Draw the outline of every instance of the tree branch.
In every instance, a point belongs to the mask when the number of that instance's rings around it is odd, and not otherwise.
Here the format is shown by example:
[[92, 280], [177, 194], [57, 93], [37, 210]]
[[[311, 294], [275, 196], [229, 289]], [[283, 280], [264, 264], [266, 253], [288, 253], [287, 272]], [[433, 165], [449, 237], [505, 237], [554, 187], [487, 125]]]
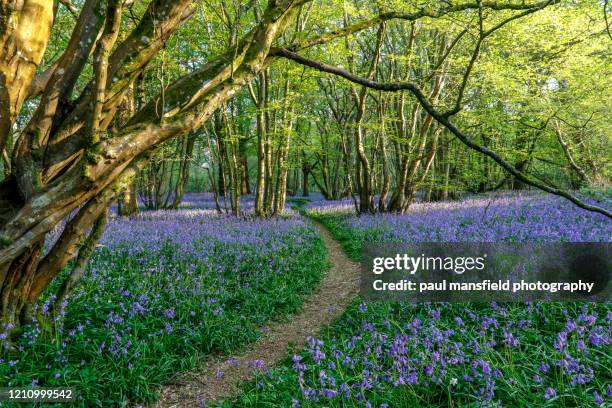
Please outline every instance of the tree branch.
[[[251, 39], [239, 62], [235, 62], [233, 79], [228, 76], [231, 63], [222, 57], [213, 61], [196, 75], [176, 81], [176, 106], [165, 114], [162, 121], [150, 116], [136, 115], [139, 119], [124, 126], [111, 137], [91, 146], [90, 157], [77, 157], [74, 165], [69, 167], [56, 178], [39, 190], [20, 208], [0, 230], [0, 243], [5, 243], [0, 248], [0, 265], [9, 264], [26, 250], [33, 240], [41, 238], [69, 213], [100, 193], [115, 182], [125, 169], [148, 154], [163, 142], [199, 127], [224, 103], [255, 77], [267, 65], [267, 57], [273, 42], [286, 26], [296, 11], [291, 0], [269, 3], [262, 21], [245, 38]], [[140, 113], [147, 112], [148, 107], [144, 106]]]
[[60, 0], [60, 3], [66, 7], [69, 12], [74, 16], [72, 17], [78, 18], [79, 13], [77, 8], [75, 6], [71, 1], [72, 0]]
[[106, 99], [106, 88], [108, 80], [109, 56], [112, 48], [117, 38], [121, 21], [122, 9], [122, 0], [108, 0], [104, 30], [94, 53], [94, 83], [95, 94], [92, 100], [93, 106], [89, 128], [93, 144], [97, 142], [97, 134], [100, 129], [100, 125], [102, 109]]
[[504, 20], [486, 31], [484, 29], [484, 20], [482, 14], [482, 8], [479, 9], [479, 35], [471, 58], [464, 74], [454, 106], [450, 111], [443, 113], [447, 118], [458, 113], [461, 109], [461, 105], [464, 95], [465, 90], [475, 63], [479, 56], [482, 44], [487, 37], [510, 22], [540, 10], [552, 3], [552, 1], [542, 3], [537, 6], [514, 15]]
[[579, 207], [584, 209], [602, 214], [612, 219], [612, 213], [604, 208], [588, 204], [567, 191], [550, 186], [539, 181], [535, 178], [520, 171], [494, 151], [484, 146], [480, 145], [461, 131], [442, 113], [436, 110], [422, 91], [419, 86], [411, 82], [395, 82], [381, 83], [354, 74], [342, 68], [307, 59], [291, 51], [281, 48], [273, 48], [269, 54], [286, 58], [318, 70], [340, 76], [350, 81], [364, 86], [382, 91], [390, 92], [406, 90], [412, 93], [424, 110], [459, 139], [463, 143], [470, 148], [491, 158], [506, 171], [521, 181], [532, 186], [555, 195], [563, 197], [569, 200]]
[[[297, 51], [301, 50], [329, 42], [335, 39], [345, 37], [378, 25], [383, 22], [396, 19], [399, 20], [414, 21], [424, 17], [435, 18], [440, 18], [450, 13], [479, 8], [479, 2], [474, 1], [451, 5], [437, 9], [427, 8], [422, 8], [417, 11], [409, 13], [403, 12], [390, 12], [382, 13], [378, 16], [340, 29], [324, 33], [316, 37], [303, 40], [286, 47], [292, 51]], [[509, 3], [492, 1], [481, 1], [482, 8], [494, 10], [522, 10], [539, 9], [558, 2], [560, 0], [547, 0], [528, 4], [524, 2]]]
[[58, 60], [41, 78], [43, 88], [41, 100], [33, 116], [16, 142], [14, 160], [18, 183], [21, 196], [25, 199], [29, 198], [34, 192], [35, 186], [41, 184], [39, 178], [41, 174], [42, 158], [40, 153], [35, 160], [34, 156], [36, 151], [44, 151], [53, 129], [58, 126], [58, 122], [62, 120], [61, 114], [93, 48], [95, 41], [99, 34], [103, 21], [102, 13], [104, 9], [101, 2], [94, 0], [87, 0], [80, 15], [65, 51]]
[[65, 278], [57, 292], [57, 298], [55, 302], [54, 310], [57, 311], [61, 310], [62, 304], [70, 295], [72, 291], [80, 281], [84, 275], [90, 259], [105, 229], [108, 217], [108, 208], [104, 208], [99, 216], [94, 222], [89, 235], [79, 249], [75, 264], [69, 275]]
[[[100, 122], [102, 126], [106, 126], [115, 114], [118, 105], [123, 99], [132, 82], [141, 74], [145, 67], [164, 45], [168, 38], [195, 10], [189, 0], [154, 0], [149, 5], [141, 21], [128, 37], [118, 46], [109, 58], [105, 94], [105, 102], [102, 110], [104, 118]], [[74, 103], [74, 107], [66, 116], [46, 147], [44, 160], [45, 164], [42, 174], [43, 183], [47, 183], [75, 162], [88, 142], [88, 133], [84, 129], [92, 115], [87, 114], [91, 107], [92, 99], [96, 97], [93, 80], [85, 89]]]

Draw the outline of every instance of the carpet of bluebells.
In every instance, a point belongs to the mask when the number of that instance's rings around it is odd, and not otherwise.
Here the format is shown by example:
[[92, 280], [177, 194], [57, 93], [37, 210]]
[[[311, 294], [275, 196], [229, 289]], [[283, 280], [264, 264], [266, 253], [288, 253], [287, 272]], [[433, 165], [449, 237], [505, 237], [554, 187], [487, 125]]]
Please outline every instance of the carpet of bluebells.
[[227, 352], [238, 349], [259, 337], [258, 327], [270, 319], [281, 317], [296, 310], [318, 281], [327, 265], [325, 247], [315, 228], [305, 219], [294, 213], [272, 220], [239, 219], [210, 211], [210, 200], [190, 196], [190, 208], [168, 211], [144, 212], [129, 219], [112, 216], [93, 258], [87, 275], [67, 304], [62, 304], [59, 313], [51, 314], [52, 296], [42, 300], [37, 309], [38, 322], [24, 332], [20, 342], [11, 344], [7, 337], [8, 327], [0, 327], [0, 384], [11, 386], [75, 387], [81, 406], [122, 406], [148, 402], [155, 398], [156, 388], [176, 373], [195, 366], [202, 357], [214, 352]]
[[[216, 209], [216, 205], [213, 193], [186, 193], [182, 201], [180, 207], [183, 208], [195, 208]], [[241, 211], [252, 212], [254, 205], [254, 196], [250, 195], [240, 196], [240, 207]], [[231, 204], [229, 198], [224, 196], [218, 196], [218, 202], [220, 209], [224, 212], [231, 212]]]
[[[374, 215], [348, 216], [354, 209], [352, 201], [329, 202], [318, 201], [308, 204], [307, 209], [311, 215], [328, 225], [343, 244], [351, 257], [359, 259], [361, 246], [365, 242], [490, 242], [509, 241], [522, 242], [526, 241], [549, 242], [606, 242], [612, 240], [612, 223], [605, 216], [580, 209], [567, 200], [549, 195], [544, 196], [531, 193], [517, 195], [502, 194], [479, 198], [470, 198], [460, 202], [416, 203], [411, 206], [408, 214], [400, 215]], [[592, 203], [609, 208], [612, 207], [612, 198], [600, 198]]]
[[[292, 356], [282, 366], [259, 374], [257, 381], [247, 386], [238, 400], [238, 406], [347, 407], [540, 407], [559, 407], [612, 406], [612, 308], [610, 304], [576, 303], [509, 303], [505, 304], [380, 302], [366, 303], [357, 300], [334, 325], [324, 331], [319, 338], [310, 338], [308, 347]], [[581, 210], [559, 198], [537, 195], [523, 195], [467, 199], [461, 202], [415, 204], [408, 215], [352, 216], [353, 202], [315, 202], [307, 206], [309, 212], [327, 225], [334, 236], [342, 242], [352, 258], [359, 259], [363, 242], [458, 241], [609, 241], [612, 236], [612, 223], [602, 216]], [[610, 201], [605, 199], [598, 204], [610, 207]]]

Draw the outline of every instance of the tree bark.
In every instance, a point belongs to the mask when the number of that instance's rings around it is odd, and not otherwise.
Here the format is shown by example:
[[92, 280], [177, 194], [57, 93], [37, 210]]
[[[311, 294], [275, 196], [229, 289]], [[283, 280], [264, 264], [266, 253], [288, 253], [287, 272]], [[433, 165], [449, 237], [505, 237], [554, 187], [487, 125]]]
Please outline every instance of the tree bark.
[[239, 143], [239, 158], [240, 162], [241, 182], [241, 195], [251, 195], [251, 187], [249, 177], [249, 173], [247, 153], [247, 142], [245, 138], [240, 138]]
[[120, 216], [124, 216], [128, 217], [139, 213], [140, 211], [138, 204], [137, 182], [134, 179], [124, 190], [118, 203], [118, 213]]
[[380, 153], [382, 165], [382, 176], [383, 178], [378, 207], [379, 212], [387, 212], [387, 199], [390, 187], [390, 178], [388, 158], [386, 143], [386, 132], [385, 127], [386, 123], [385, 118], [386, 112], [383, 103], [382, 94], [380, 98], [379, 114], [381, 131], [380, 129]]
[[54, 308], [57, 311], [62, 309], [64, 303], [85, 274], [88, 263], [105, 229], [108, 217], [108, 209], [104, 209], [95, 221], [89, 235], [83, 244], [79, 249], [75, 264], [69, 275], [65, 278], [57, 292], [57, 297]]
[[302, 196], [305, 197], [309, 197], [310, 193], [309, 188], [309, 177], [312, 170], [312, 168], [310, 164], [306, 162], [305, 161], [302, 165]]
[[268, 77], [264, 71], [259, 76], [259, 93], [257, 97], [253, 96], [257, 106], [257, 175], [255, 191], [255, 215], [264, 217], [267, 215], [266, 208], [266, 195], [268, 180], [267, 141], [268, 137], [267, 133], [268, 129], [267, 118], [264, 109], [266, 109], [268, 97]]
[[[0, 320], [18, 324], [26, 318], [31, 306], [54, 278], [76, 254], [76, 246], [89, 230], [101, 212], [109, 203], [108, 191], [123, 187], [165, 141], [187, 133], [203, 125], [215, 111], [247, 84], [267, 65], [271, 44], [284, 29], [300, 4], [287, 0], [272, 2], [267, 6], [260, 22], [237, 43], [237, 47], [211, 60], [208, 64], [168, 85], [163, 93], [146, 104], [124, 126], [111, 133], [106, 130], [116, 114], [117, 108], [131, 84], [173, 31], [192, 13], [191, 1], [154, 0], [137, 27], [110, 55], [107, 73], [109, 79], [104, 90], [105, 95], [98, 127], [106, 135], [92, 144], [92, 135], [87, 124], [88, 110], [97, 98], [96, 87], [90, 84], [77, 99], [72, 110], [59, 118], [49, 135], [43, 157], [39, 158], [28, 143], [16, 157], [17, 163], [27, 156], [41, 169], [41, 184], [32, 183], [22, 169], [31, 170], [32, 166], [22, 166], [0, 185], [0, 294], [2, 305]], [[73, 210], [79, 210], [60, 239], [42, 259], [41, 250], [46, 234]], [[8, 82], [4, 67], [3, 79], [10, 89], [22, 89], [25, 96], [35, 69], [27, 68]], [[46, 14], [36, 16], [43, 26], [48, 19]], [[8, 110], [17, 110], [13, 99]], [[31, 2], [44, 7], [50, 2]], [[3, 31], [2, 46], [8, 44]], [[45, 27], [33, 33], [45, 33]], [[29, 39], [28, 33], [21, 33], [23, 38]], [[35, 45], [46, 44], [46, 40]]]
[[180, 159], [180, 163], [178, 179], [175, 188], [172, 208], [178, 208], [183, 199], [189, 178], [191, 162], [196, 139], [198, 134], [192, 131], [183, 142], [184, 149], [183, 150]]
[[1, 0], [0, 5], [0, 153], [4, 150], [13, 125], [24, 101], [38, 66], [41, 62], [49, 40], [54, 19], [55, 11], [54, 1], [42, 0]]
[[280, 133], [281, 140], [278, 155], [276, 188], [274, 192], [275, 196], [273, 213], [276, 215], [281, 214], [284, 210], [287, 192], [287, 182], [289, 167], [288, 161], [289, 155], [289, 149], [291, 141], [293, 118], [293, 111], [290, 105], [290, 86], [289, 73], [287, 75], [284, 86], [284, 96], [282, 126]]
[[570, 148], [568, 144], [565, 140], [562, 133], [562, 129], [558, 120], [554, 120], [554, 130], [558, 140], [562, 148], [566, 158], [572, 168], [584, 183], [588, 185], [591, 183], [590, 177], [587, 174], [576, 162], [574, 158]]
[[[369, 91], [369, 87], [363, 87], [358, 95], [355, 89], [353, 91], [357, 106], [357, 112], [355, 122], [355, 129], [354, 138], [358, 161], [356, 179], [358, 183], [359, 195], [360, 199], [359, 206], [359, 213], [375, 212], [374, 203], [374, 196], [372, 184], [373, 182], [371, 165], [365, 151], [364, 142], [364, 132], [363, 122], [365, 111], [365, 107]], [[375, 77], [383, 41], [385, 28], [384, 24], [381, 24], [378, 31], [376, 47], [367, 77], [371, 79]]]

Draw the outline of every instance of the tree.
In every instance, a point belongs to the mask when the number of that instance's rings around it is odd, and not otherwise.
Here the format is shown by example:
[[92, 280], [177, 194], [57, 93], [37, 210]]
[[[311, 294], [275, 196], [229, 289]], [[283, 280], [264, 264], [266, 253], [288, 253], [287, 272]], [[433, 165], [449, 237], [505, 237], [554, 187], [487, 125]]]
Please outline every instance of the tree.
[[[171, 140], [195, 132], [213, 116], [217, 141], [220, 175], [224, 173], [224, 188], [232, 190], [232, 208], [239, 214], [238, 198], [242, 190], [236, 105], [231, 101], [253, 82], [258, 89], [250, 92], [258, 108], [258, 173], [256, 189], [256, 213], [267, 216], [280, 211], [286, 193], [289, 153], [294, 126], [298, 122], [290, 98], [297, 79], [275, 72], [273, 63], [283, 58], [342, 77], [361, 87], [356, 93], [356, 114], [334, 112], [339, 129], [346, 194], [360, 193], [362, 210], [371, 211], [378, 186], [390, 185], [391, 172], [378, 170], [377, 146], [386, 146], [388, 133], [384, 127], [371, 132], [369, 122], [391, 110], [381, 93], [407, 90], [419, 106], [421, 135], [411, 163], [422, 172], [411, 176], [418, 186], [435, 156], [438, 127], [496, 163], [520, 181], [568, 198], [582, 207], [611, 216], [608, 211], [586, 204], [572, 195], [524, 173], [492, 149], [478, 143], [459, 128], [453, 120], [462, 110], [474, 67], [486, 39], [507, 24], [556, 3], [552, 0], [528, 2], [460, 1], [408, 6], [408, 11], [368, 8], [368, 16], [352, 21], [343, 10], [313, 17], [314, 4], [309, 0], [271, 0], [263, 6], [259, 2], [233, 3], [217, 0], [212, 5], [219, 14], [215, 23], [226, 28], [217, 39], [207, 24], [208, 44], [197, 59], [170, 73], [164, 71], [155, 87], [151, 82], [135, 112], [117, 125], [116, 117], [122, 103], [150, 64], [165, 59], [162, 50], [186, 27], [198, 7], [206, 7], [190, 0], [151, 0], [147, 5], [117, 0], [85, 0], [59, 57], [34, 76], [54, 27], [57, 2], [0, 0], [0, 83], [4, 91], [0, 100], [0, 146], [5, 151], [24, 102], [28, 96], [32, 111], [22, 117], [24, 124], [14, 139], [10, 169], [0, 185], [0, 315], [3, 322], [27, 323], [34, 303], [72, 259], [77, 257], [73, 276], [77, 281], [100, 231], [109, 203], [130, 185], [149, 160]], [[437, 20], [453, 13], [466, 15], [475, 43], [462, 76], [451, 84], [454, 98], [445, 97], [440, 111], [431, 92], [427, 95], [418, 84], [407, 79], [388, 81], [390, 68], [381, 64], [385, 25], [394, 20], [412, 22], [424, 18]], [[302, 52], [341, 38], [357, 42], [362, 51], [370, 46], [353, 37], [380, 26], [371, 52], [356, 52], [364, 76], [301, 56]], [[46, 234], [63, 219], [67, 224], [57, 241], [43, 250]], [[428, 81], [441, 87], [442, 75], [433, 76]], [[366, 110], [367, 102], [374, 100], [376, 109]], [[314, 166], [304, 173], [306, 184]], [[394, 155], [402, 160], [402, 147]], [[270, 73], [277, 79], [270, 85]]]
[[[18, 141], [14, 152], [12, 173], [0, 186], [1, 213], [0, 292], [2, 320], [20, 323], [29, 321], [32, 306], [53, 279], [77, 253], [81, 241], [118, 191], [124, 188], [161, 143], [198, 128], [224, 103], [249, 82], [269, 63], [266, 59], [273, 42], [285, 28], [303, 2], [286, 1], [270, 2], [256, 25], [236, 42], [236, 47], [217, 56], [198, 69], [180, 78], [147, 103], [122, 127], [114, 132], [108, 131], [108, 126], [126, 92], [147, 64], [162, 48], [169, 37], [194, 11], [193, 2], [184, 0], [153, 0], [139, 23], [123, 41], [115, 46], [123, 4], [119, 1], [89, 1], [84, 5], [68, 46], [56, 64], [43, 92], [39, 106]], [[54, 16], [53, 2], [27, 2], [20, 11], [13, 2], [2, 1], [3, 35], [1, 45], [3, 61], [8, 61], [19, 52], [14, 45], [18, 39], [25, 41], [20, 47], [33, 50], [32, 54], [22, 55], [23, 64], [38, 65], [48, 39]], [[0, 69], [6, 88], [12, 90], [7, 105], [0, 141], [4, 145], [16, 114], [34, 74], [33, 69], [15, 70], [15, 66], [3, 65]], [[94, 77], [74, 101], [69, 100], [77, 79], [86, 65], [87, 57], [94, 53]], [[43, 252], [44, 236], [56, 224], [78, 208], [58, 240], [47, 253]], [[19, 15], [19, 24], [15, 26], [10, 17]], [[25, 6], [39, 7], [36, 13]]]

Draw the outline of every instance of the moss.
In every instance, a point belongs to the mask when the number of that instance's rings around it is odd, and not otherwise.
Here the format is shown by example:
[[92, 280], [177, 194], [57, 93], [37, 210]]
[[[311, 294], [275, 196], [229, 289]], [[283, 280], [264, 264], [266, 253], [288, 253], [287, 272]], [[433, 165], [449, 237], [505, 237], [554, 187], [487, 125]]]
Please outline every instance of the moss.
[[133, 174], [128, 176], [125, 176], [120, 178], [112, 187], [112, 189], [115, 193], [119, 193], [126, 190], [130, 185], [134, 178]]
[[86, 163], [91, 164], [98, 164], [101, 159], [104, 152], [103, 145], [99, 140], [92, 140], [89, 146], [86, 151], [85, 155], [85, 159]]
[[37, 166], [33, 165], [32, 164], [31, 171], [31, 178], [34, 189], [38, 189], [42, 187], [42, 178], [41, 180], [42, 173], [38, 168]]
[[86, 179], [91, 181], [92, 179], [92, 175], [91, 170], [89, 166], [85, 166], [83, 171], [83, 175]]
[[13, 242], [8, 237], [4, 235], [0, 235], [0, 247], [3, 248], [7, 247]]

